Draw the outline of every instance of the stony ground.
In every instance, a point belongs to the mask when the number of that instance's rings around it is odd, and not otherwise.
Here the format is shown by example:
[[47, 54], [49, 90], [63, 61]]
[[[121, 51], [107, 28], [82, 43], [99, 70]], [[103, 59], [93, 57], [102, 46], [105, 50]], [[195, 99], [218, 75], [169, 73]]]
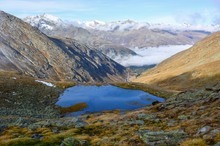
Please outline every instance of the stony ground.
[[[154, 105], [138, 110], [128, 112], [124, 114], [117, 110], [110, 112], [106, 112], [90, 114], [77, 117], [60, 117], [56, 115], [60, 112], [55, 107], [48, 105], [44, 107], [38, 105], [36, 101], [40, 101], [43, 105], [47, 98], [53, 101], [57, 98], [54, 93], [61, 92], [56, 88], [52, 90], [43, 86], [44, 92], [51, 96], [46, 96], [48, 98], [37, 97], [35, 101], [30, 95], [29, 98], [33, 100], [35, 107], [35, 112], [29, 108], [30, 105], [24, 106], [28, 103], [19, 99], [25, 97], [26, 94], [21, 94], [20, 98], [10, 98], [16, 93], [17, 95], [22, 88], [16, 89], [15, 93], [2, 88], [1, 91], [1, 102], [7, 99], [11, 99], [9, 103], [14, 106], [8, 106], [6, 110], [1, 109], [0, 116], [0, 145], [19, 145], [26, 146], [34, 145], [45, 146], [54, 145], [61, 146], [84, 145], [82, 146], [93, 145], [101, 146], [110, 145], [132, 145], [136, 146], [147, 145], [153, 146], [162, 145], [172, 146], [173, 145], [179, 145], [183, 146], [194, 145], [200, 146], [211, 145], [220, 146], [220, 140], [220, 86], [216, 85], [208, 88], [200, 89], [194, 91], [192, 90], [174, 94], [174, 95], [162, 93], [168, 97], [166, 103], [154, 103]], [[141, 86], [133, 84], [133, 88], [138, 88], [139, 90]], [[5, 114], [3, 111], [11, 111], [10, 115]], [[48, 114], [43, 114], [48, 108], [53, 110], [48, 110]], [[34, 82], [34, 86], [38, 86], [43, 87], [39, 84]], [[31, 90], [35, 91], [29, 83]], [[39, 115], [51, 115], [49, 117]], [[15, 78], [9, 77], [10, 81]], [[25, 102], [18, 105], [20, 101]], [[23, 80], [19, 80], [23, 82], [28, 82]], [[17, 109], [13, 112], [13, 108]], [[2, 104], [1, 107], [7, 104]], [[143, 88], [147, 89], [144, 85]]]

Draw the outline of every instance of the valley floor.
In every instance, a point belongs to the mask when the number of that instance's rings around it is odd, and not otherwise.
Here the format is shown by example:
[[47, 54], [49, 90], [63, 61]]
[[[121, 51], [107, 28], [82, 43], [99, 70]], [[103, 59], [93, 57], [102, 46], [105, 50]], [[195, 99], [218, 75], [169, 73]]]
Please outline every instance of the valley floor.
[[[118, 110], [113, 111], [98, 113], [84, 115], [77, 117], [59, 117], [59, 111], [52, 105], [57, 101], [57, 97], [62, 91], [60, 89], [43, 86], [39, 83], [34, 83], [24, 78], [16, 77], [16, 81], [13, 75], [6, 78], [1, 78], [0, 103], [2, 102], [0, 114], [0, 145], [46, 145], [54, 145], [63, 146], [80, 145], [84, 146], [89, 145], [132, 145], [136, 146], [147, 145], [153, 146], [160, 145], [179, 145], [183, 146], [194, 145], [202, 146], [209, 145], [220, 145], [220, 85], [204, 89], [192, 90], [171, 94], [161, 90], [148, 88], [139, 84], [130, 84], [129, 86], [125, 84], [117, 84], [120, 86], [136, 89], [144, 88], [150, 92], [167, 98], [166, 102], [162, 103], [155, 103], [154, 105], [122, 114]], [[3, 86], [3, 79], [8, 83]], [[43, 90], [44, 95], [39, 92]], [[64, 83], [61, 87], [65, 87]], [[34, 94], [33, 98], [30, 97]]]

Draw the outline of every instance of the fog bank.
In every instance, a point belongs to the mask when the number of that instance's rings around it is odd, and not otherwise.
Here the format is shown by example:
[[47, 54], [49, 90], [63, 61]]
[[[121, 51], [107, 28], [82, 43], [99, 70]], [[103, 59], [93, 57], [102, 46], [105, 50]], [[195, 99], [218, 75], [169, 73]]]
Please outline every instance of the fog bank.
[[170, 57], [177, 53], [187, 49], [191, 47], [193, 45], [174, 45], [170, 46], [162, 46], [158, 47], [142, 48], [140, 49], [136, 48], [131, 50], [135, 51], [138, 55], [134, 56], [129, 56], [121, 58], [122, 57], [115, 58], [114, 60], [119, 63], [126, 67], [131, 66], [139, 66], [148, 65], [157, 64]]

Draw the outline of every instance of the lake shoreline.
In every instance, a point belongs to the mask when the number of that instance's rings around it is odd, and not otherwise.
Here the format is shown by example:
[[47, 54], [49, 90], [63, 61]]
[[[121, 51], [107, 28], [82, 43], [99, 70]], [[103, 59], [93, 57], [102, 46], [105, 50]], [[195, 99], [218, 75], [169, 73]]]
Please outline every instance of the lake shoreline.
[[111, 85], [104, 85], [100, 86], [92, 85], [87, 85], [85, 86], [80, 84], [66, 89], [65, 90], [60, 96], [58, 101], [56, 105], [60, 106], [61, 112], [62, 114], [66, 113], [69, 116], [75, 116], [87, 113], [95, 113], [104, 111], [119, 110], [123, 111], [124, 112], [128, 110], [130, 111], [144, 107], [152, 104], [153, 103], [160, 102], [164, 102], [164, 99], [160, 97], [156, 96], [144, 91], [140, 90], [125, 88], [121, 88], [117, 86]]
[[[219, 112], [219, 106], [220, 102], [218, 90], [211, 89], [207, 90], [206, 88], [192, 91], [187, 91], [179, 93], [174, 93], [150, 88], [146, 85], [134, 83], [113, 83], [116, 85], [126, 88], [150, 90], [149, 91], [158, 95], [163, 95], [166, 99], [165, 103], [160, 103], [132, 111], [126, 112], [125, 114], [121, 115], [119, 111], [102, 112], [87, 114], [76, 117], [60, 117], [56, 115], [57, 111], [54, 109], [43, 107], [41, 113], [45, 112], [43, 109], [47, 109], [49, 114], [52, 117], [28, 117], [26, 112], [30, 109], [29, 108], [23, 109], [23, 113], [20, 115], [1, 115], [0, 130], [0, 145], [13, 145], [17, 144], [24, 145], [36, 145], [34, 144], [46, 145], [50, 144], [55, 145], [59, 145], [65, 141], [71, 143], [75, 141], [72, 138], [82, 143], [84, 142], [88, 145], [102, 145], [106, 144], [111, 145], [155, 145], [151, 141], [161, 136], [161, 137], [158, 143], [165, 143], [177, 145], [178, 144], [186, 145], [190, 144], [205, 145], [213, 145], [220, 141]], [[8, 87], [16, 89], [16, 93], [27, 90], [33, 92], [31, 86], [25, 86], [31, 80], [17, 77], [16, 83], [10, 76], [7, 81], [10, 85]], [[40, 84], [41, 83], [34, 83], [34, 89], [38, 89], [45, 91], [48, 95], [52, 94], [51, 89], [57, 92], [57, 88], [50, 88]], [[31, 110], [29, 114], [42, 114]], [[24, 84], [19, 83], [22, 88], [17, 88], [18, 82], [24, 82]], [[164, 136], [170, 137], [166, 141], [162, 141]], [[34, 101], [37, 110], [36, 100], [37, 98], [42, 99], [39, 95]], [[54, 98], [51, 102], [53, 103], [58, 99]], [[11, 111], [13, 113], [12, 109], [8, 108], [7, 111]], [[6, 94], [6, 86], [3, 87]], [[59, 89], [59, 93], [62, 93], [62, 90]], [[15, 87], [11, 85], [15, 82]], [[44, 105], [49, 105], [46, 101]], [[10, 96], [15, 97], [12, 93]], [[26, 101], [22, 103], [26, 105]], [[39, 100], [43, 102], [45, 100]]]

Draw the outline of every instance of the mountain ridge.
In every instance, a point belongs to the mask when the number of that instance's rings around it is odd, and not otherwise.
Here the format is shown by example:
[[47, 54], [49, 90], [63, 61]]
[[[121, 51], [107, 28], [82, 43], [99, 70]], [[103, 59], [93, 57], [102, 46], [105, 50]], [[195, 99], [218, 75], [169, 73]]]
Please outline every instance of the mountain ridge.
[[29, 16], [25, 17], [24, 20], [25, 21], [29, 23], [33, 23], [37, 24], [40, 18], [43, 20], [53, 21], [56, 20], [58, 24], [59, 23], [61, 22], [64, 24], [71, 24], [77, 27], [80, 27], [86, 29], [91, 29], [103, 31], [122, 31], [135, 30], [143, 28], [154, 29], [173, 30], [187, 30], [202, 31], [202, 30], [210, 32], [215, 32], [219, 30], [220, 30], [220, 26], [216, 24], [215, 26], [214, 24], [208, 25], [194, 25], [185, 23], [179, 24], [159, 23], [139, 22], [129, 19], [125, 20], [121, 20], [106, 22], [98, 20], [84, 21], [74, 20], [76, 21], [64, 21], [58, 17], [52, 15], [46, 14], [41, 14], [43, 15]]
[[[42, 29], [42, 27], [46, 28], [44, 23], [41, 27], [41, 23], [38, 18], [44, 16], [36, 16], [34, 17], [24, 18], [25, 21], [40, 29], [40, 30], [48, 35], [63, 37], [68, 37], [73, 38], [84, 43], [86, 43], [92, 47], [97, 49], [101, 51], [106, 55], [114, 59], [115, 56], [119, 55], [124, 56], [117, 51], [118, 47], [124, 50], [126, 55], [131, 55], [136, 54], [131, 50], [134, 48], [141, 48], [156, 47], [164, 45], [191, 45], [200, 40], [212, 32], [219, 30], [220, 27], [218, 25], [206, 26], [194, 26], [187, 24], [178, 25], [176, 26], [168, 24], [152, 24], [145, 22], [141, 22], [141, 23], [130, 20], [110, 22], [108, 23], [100, 21], [92, 21], [82, 22], [78, 21], [74, 22], [63, 22], [61, 26], [58, 22], [56, 27], [47, 22], [49, 28], [53, 27], [53, 30], [49, 29]], [[103, 44], [110, 44], [117, 45], [117, 48], [113, 48], [116, 53], [112, 57], [103, 50]], [[108, 47], [104, 47], [104, 50], [106, 50], [113, 49]], [[74, 33], [77, 29], [79, 33]], [[66, 30], [72, 30], [67, 33]], [[43, 22], [50, 19], [44, 18], [47, 19]]]
[[0, 11], [0, 48], [1, 46], [0, 55], [0, 70], [11, 70], [20, 72], [38, 78], [42, 78], [56, 80], [73, 80], [79, 82], [84, 82], [82, 81], [91, 82], [120, 81], [124, 79], [124, 74], [126, 74], [126, 69], [101, 53], [97, 51], [91, 49], [87, 46], [80, 43], [75, 40], [71, 39], [65, 39], [61, 40], [54, 38], [49, 37], [27, 23], [13, 16], [2, 11]]
[[[93, 49], [95, 49], [101, 52], [106, 55], [112, 59], [113, 59], [117, 56], [119, 56], [136, 55], [137, 54], [133, 51], [119, 44], [112, 43], [112, 42], [105, 39], [100, 38], [92, 33], [88, 30], [81, 27], [78, 27], [71, 23], [65, 22], [60, 19], [56, 17], [50, 15], [45, 14], [41, 15], [35, 16], [30, 16], [23, 19], [26, 22], [37, 28], [42, 32], [49, 36], [56, 37], [63, 37], [75, 39], [80, 42], [89, 46]], [[53, 21], [56, 20], [58, 21]]]

